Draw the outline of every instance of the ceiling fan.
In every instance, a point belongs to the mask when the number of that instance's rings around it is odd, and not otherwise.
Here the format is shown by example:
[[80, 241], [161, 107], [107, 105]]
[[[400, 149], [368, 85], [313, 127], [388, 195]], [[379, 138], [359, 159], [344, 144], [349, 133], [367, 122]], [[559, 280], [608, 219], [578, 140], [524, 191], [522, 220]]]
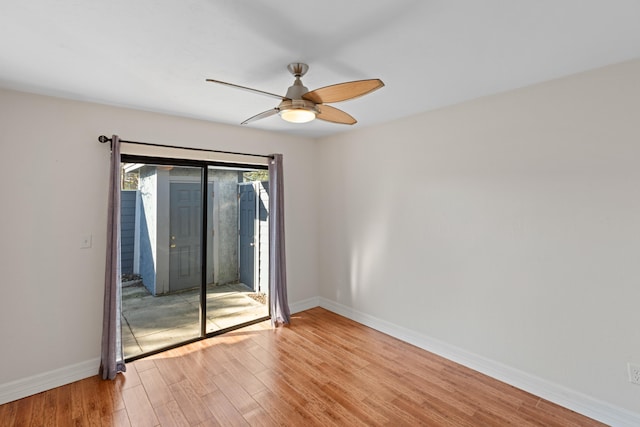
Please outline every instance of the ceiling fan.
[[341, 102], [362, 96], [381, 88], [385, 84], [379, 79], [372, 79], [347, 82], [324, 87], [311, 91], [302, 84], [301, 77], [305, 75], [309, 68], [307, 64], [301, 63], [290, 63], [287, 68], [295, 78], [293, 85], [289, 87], [285, 96], [275, 94], [234, 84], [206, 78], [206, 81], [225, 85], [276, 98], [281, 101], [277, 107], [260, 113], [245, 120], [240, 124], [244, 125], [279, 113], [282, 119], [294, 123], [305, 123], [317, 119], [335, 123], [352, 125], [358, 122], [351, 115], [337, 108], [327, 105], [327, 103]]

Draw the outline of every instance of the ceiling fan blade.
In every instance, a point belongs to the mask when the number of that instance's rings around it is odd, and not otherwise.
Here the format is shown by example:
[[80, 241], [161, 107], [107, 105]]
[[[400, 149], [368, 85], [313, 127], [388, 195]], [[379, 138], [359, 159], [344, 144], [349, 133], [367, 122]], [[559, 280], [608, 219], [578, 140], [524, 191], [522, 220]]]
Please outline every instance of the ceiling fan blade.
[[251, 117], [242, 122], [241, 124], [244, 125], [249, 123], [255, 121], [271, 116], [276, 114], [280, 111], [279, 108], [275, 108], [268, 110]]
[[334, 123], [352, 125], [358, 122], [357, 120], [347, 113], [341, 110], [331, 106], [320, 104], [315, 105], [319, 112], [316, 117], [318, 119]]
[[305, 93], [302, 98], [313, 102], [317, 104], [337, 102], [343, 101], [359, 97], [367, 94], [384, 86], [384, 83], [379, 79], [369, 79], [342, 83], [324, 87]]
[[238, 85], [212, 79], [206, 79], [206, 81], [210, 82], [224, 85], [244, 90], [251, 92], [260, 94], [276, 98], [280, 100], [285, 100], [290, 99], [284, 96], [271, 93], [259, 90]]

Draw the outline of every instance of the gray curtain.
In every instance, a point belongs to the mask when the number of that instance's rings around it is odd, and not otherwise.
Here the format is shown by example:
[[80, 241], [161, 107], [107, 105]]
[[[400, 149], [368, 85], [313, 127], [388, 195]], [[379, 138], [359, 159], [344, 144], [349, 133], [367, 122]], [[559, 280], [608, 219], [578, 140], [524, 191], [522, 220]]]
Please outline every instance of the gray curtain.
[[103, 323], [102, 348], [101, 355], [100, 374], [103, 379], [114, 379], [118, 372], [126, 372], [121, 339], [121, 271], [120, 246], [120, 140], [115, 134], [112, 139], [108, 207], [107, 244]]
[[281, 154], [274, 154], [269, 163], [269, 212], [270, 230], [269, 234], [270, 278], [270, 295], [269, 295], [272, 325], [290, 323], [290, 313], [287, 296], [286, 263], [285, 240], [284, 213], [283, 176], [283, 162]]

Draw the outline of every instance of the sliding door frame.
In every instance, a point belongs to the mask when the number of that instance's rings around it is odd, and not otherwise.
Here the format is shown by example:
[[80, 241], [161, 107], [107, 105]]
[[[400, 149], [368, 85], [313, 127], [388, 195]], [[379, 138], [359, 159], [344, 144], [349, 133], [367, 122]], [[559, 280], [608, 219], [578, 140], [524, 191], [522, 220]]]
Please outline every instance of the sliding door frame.
[[201, 169], [201, 194], [202, 212], [200, 255], [201, 271], [199, 308], [200, 336], [166, 346], [152, 351], [125, 358], [125, 362], [131, 362], [135, 360], [205, 339], [270, 319], [271, 315], [271, 309], [269, 303], [267, 316], [211, 332], [207, 332], [206, 323], [207, 309], [206, 305], [207, 295], [207, 251], [206, 232], [208, 225], [208, 215], [209, 205], [208, 188], [209, 166], [224, 167], [225, 169], [268, 170], [268, 166], [254, 164], [232, 163], [225, 162], [146, 156], [122, 154], [119, 163], [142, 163], [152, 165], [187, 167], [197, 167]]

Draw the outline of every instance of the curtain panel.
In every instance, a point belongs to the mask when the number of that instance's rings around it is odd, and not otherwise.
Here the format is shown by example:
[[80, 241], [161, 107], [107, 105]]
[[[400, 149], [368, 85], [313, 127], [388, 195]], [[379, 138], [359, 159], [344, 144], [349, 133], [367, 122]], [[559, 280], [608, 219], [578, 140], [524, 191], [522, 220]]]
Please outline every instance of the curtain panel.
[[107, 222], [107, 250], [106, 257], [103, 323], [101, 362], [99, 372], [103, 379], [114, 379], [118, 373], [126, 371], [121, 338], [121, 271], [120, 248], [120, 191], [121, 185], [120, 178], [120, 140], [115, 134], [112, 139]]
[[270, 293], [269, 297], [271, 314], [271, 321], [273, 325], [290, 323], [290, 312], [288, 304], [287, 289], [284, 213], [283, 159], [281, 154], [274, 154], [269, 163], [269, 187], [270, 191], [269, 202], [270, 227], [269, 236], [270, 276]]

